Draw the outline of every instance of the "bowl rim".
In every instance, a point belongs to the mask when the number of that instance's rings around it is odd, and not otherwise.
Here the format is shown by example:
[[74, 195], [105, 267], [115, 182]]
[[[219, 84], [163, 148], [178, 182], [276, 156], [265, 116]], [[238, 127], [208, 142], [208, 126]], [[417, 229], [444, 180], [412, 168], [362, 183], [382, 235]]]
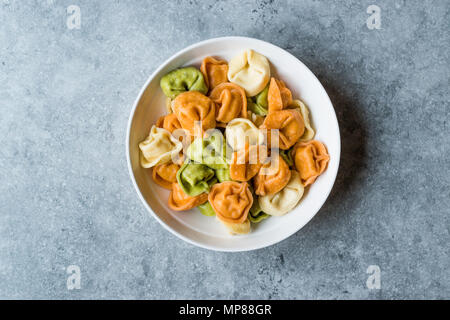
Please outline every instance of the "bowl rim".
[[[152, 73], [144, 84], [135, 100], [128, 119], [125, 145], [128, 170], [131, 179], [135, 189], [141, 201], [145, 207], [152, 215], [164, 228], [177, 237], [195, 246], [214, 251], [225, 252], [242, 252], [260, 249], [274, 245], [288, 238], [300, 230], [314, 218], [323, 206], [330, 194], [336, 181], [337, 174], [339, 170], [341, 153], [341, 141], [339, 124], [333, 104], [328, 94], [320, 81], [316, 76], [305, 64], [292, 54], [286, 50], [274, 44], [256, 38], [241, 36], [227, 36], [211, 38], [192, 44], [178, 51], [167, 59]], [[144, 198], [137, 184], [131, 164], [130, 149], [130, 137], [131, 127], [134, 117], [136, 109], [145, 91], [151, 82], [159, 72], [169, 64], [176, 58], [193, 49], [201, 46], [224, 40], [247, 40], [253, 42], [258, 42], [264, 45], [273, 47], [283, 51], [305, 67], [305, 68], [317, 81], [325, 93], [328, 100], [332, 108], [332, 116], [337, 125], [337, 132], [339, 136], [337, 150], [337, 163], [335, 171], [332, 174], [332, 183], [323, 200], [318, 209], [311, 218], [293, 232], [287, 232], [283, 237], [257, 245], [250, 246], [243, 248], [226, 248], [209, 245], [193, 240], [176, 231], [166, 224], [153, 210]]]

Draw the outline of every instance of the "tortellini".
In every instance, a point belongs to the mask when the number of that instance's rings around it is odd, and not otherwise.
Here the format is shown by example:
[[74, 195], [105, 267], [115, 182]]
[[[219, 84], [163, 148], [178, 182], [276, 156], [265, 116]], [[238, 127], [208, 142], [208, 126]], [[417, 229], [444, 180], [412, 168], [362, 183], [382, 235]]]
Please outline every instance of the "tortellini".
[[215, 216], [215, 213], [209, 201], [208, 201], [203, 204], [202, 204], [197, 207], [202, 214], [206, 216]]
[[248, 219], [241, 223], [230, 223], [219, 220], [227, 229], [232, 235], [239, 234], [247, 234], [251, 231], [251, 227], [249, 219]]
[[202, 73], [197, 69], [193, 67], [186, 67], [178, 69], [172, 71], [163, 76], [160, 81], [160, 85], [162, 90], [166, 96], [172, 99], [176, 98], [180, 94], [186, 91], [198, 91], [206, 95], [208, 88], [204, 80]]
[[242, 88], [235, 84], [229, 82], [225, 82], [220, 84], [213, 89], [209, 95], [210, 98], [215, 102], [216, 106], [216, 121], [222, 123], [227, 123], [236, 118], [245, 118], [247, 115], [247, 100], [245, 92]]
[[227, 77], [228, 69], [228, 63], [223, 60], [217, 60], [212, 57], [207, 57], [203, 59], [200, 69], [204, 77], [206, 84], [209, 88], [209, 91], [213, 90], [217, 86], [220, 84], [228, 81]]
[[276, 193], [283, 189], [288, 183], [291, 177], [291, 172], [288, 166], [281, 156], [277, 155], [275, 159], [273, 159], [262, 166], [260, 170], [254, 179], [255, 194], [260, 196], [271, 195]]
[[242, 118], [236, 118], [228, 123], [225, 132], [227, 143], [231, 146], [233, 150], [239, 150], [245, 147], [246, 144], [253, 145], [257, 145], [262, 143], [264, 139], [263, 133], [253, 124], [250, 120]]
[[319, 175], [320, 175], [324, 172], [326, 168], [330, 158], [328, 154], [327, 150], [324, 144], [316, 140], [312, 140], [307, 142], [298, 142], [294, 148], [293, 152], [294, 158], [295, 167], [299, 173], [303, 184], [305, 187], [313, 183]]
[[178, 183], [172, 183], [172, 190], [169, 196], [168, 201], [168, 205], [172, 210], [177, 211], [182, 211], [189, 210], [208, 201], [208, 194], [204, 193], [194, 197], [187, 195], [179, 185]]
[[267, 154], [267, 149], [263, 146], [258, 146], [254, 145], [252, 146], [248, 146], [234, 153], [233, 152], [232, 162], [230, 166], [230, 176], [233, 180], [238, 181], [247, 181], [254, 177], [259, 171], [262, 165], [266, 158]]
[[254, 113], [261, 116], [266, 116], [268, 113], [268, 96], [269, 86], [266, 86], [265, 89], [258, 94], [254, 97], [249, 97], [248, 100], [248, 104], [247, 108]]
[[244, 223], [247, 219], [249, 211], [253, 203], [253, 197], [247, 182], [242, 183], [231, 181], [216, 184], [212, 187], [208, 196], [208, 199], [215, 212], [218, 219], [225, 223], [240, 224]]
[[308, 141], [314, 138], [315, 132], [311, 125], [309, 115], [309, 111], [305, 104], [300, 100], [293, 100], [291, 107], [299, 108], [301, 114], [304, 121], [305, 130], [303, 134], [300, 138], [299, 141]]
[[192, 144], [188, 147], [187, 152], [188, 157], [192, 160], [198, 163], [204, 164], [211, 168], [216, 169], [228, 169], [228, 165], [226, 159], [226, 143], [221, 132], [216, 129], [212, 134], [206, 137], [202, 138], [198, 138], [194, 140]]
[[301, 116], [299, 111], [295, 109], [285, 109], [287, 110], [274, 111], [268, 114], [260, 128], [266, 130], [267, 134], [267, 138], [268, 144], [274, 147], [271, 140], [271, 129], [278, 129], [279, 139], [279, 148], [286, 150], [293, 146], [299, 139], [303, 134], [305, 129], [303, 120]]
[[206, 166], [201, 164], [189, 163], [185, 163], [178, 171], [176, 176], [178, 183], [182, 189], [187, 195], [192, 196], [196, 196], [202, 193], [210, 191], [210, 186], [217, 182], [215, 175], [214, 170]]
[[180, 169], [180, 166], [176, 164], [172, 163], [164, 163], [166, 164], [161, 164], [154, 167], [153, 166], [152, 173], [152, 177], [155, 183], [156, 183], [162, 187], [171, 190], [172, 188], [172, 184], [173, 182], [177, 182], [177, 178], [176, 178], [178, 170]]
[[[209, 129], [215, 128], [216, 124], [215, 117], [215, 103], [209, 98], [197, 91], [190, 91], [179, 94], [175, 99], [172, 106], [173, 110], [183, 129], [187, 130], [191, 136], [196, 136], [201, 135], [205, 131]], [[200, 127], [196, 129], [196, 122], [200, 122]]]
[[294, 162], [293, 163], [292, 152], [292, 147], [291, 149], [285, 150], [279, 150], [279, 153], [280, 155], [283, 159], [287, 163], [289, 167], [293, 166]]
[[288, 107], [292, 102], [292, 94], [290, 90], [286, 87], [283, 81], [275, 79], [276, 78], [271, 78], [267, 97], [268, 101], [268, 112], [270, 113], [276, 111], [282, 110]]
[[254, 201], [252, 206], [249, 211], [248, 218], [252, 223], [258, 223], [265, 219], [266, 219], [271, 216], [263, 212], [259, 204], [258, 198], [259, 197], [252, 193]]
[[260, 206], [263, 211], [268, 214], [274, 216], [280, 216], [285, 214], [292, 210], [295, 207], [302, 197], [304, 192], [304, 188], [301, 182], [300, 176], [298, 172], [292, 169], [291, 173], [291, 177], [287, 185], [280, 191], [272, 195], [268, 195], [259, 197], [258, 200]]
[[225, 168], [227, 169], [219, 169], [215, 170], [216, 178], [217, 178], [219, 182], [230, 181], [232, 180], [230, 173], [230, 168]]
[[270, 77], [270, 66], [266, 57], [250, 49], [247, 49], [232, 59], [229, 63], [228, 77], [229, 81], [234, 83], [245, 89], [247, 96], [254, 96], [263, 90], [269, 81]]
[[265, 117], [258, 115], [249, 110], [247, 112], [247, 118], [252, 121], [255, 125], [257, 127], [259, 127], [264, 121]]
[[294, 100], [292, 93], [282, 80], [272, 77], [270, 64], [266, 57], [250, 49], [246, 49], [228, 62], [211, 56], [204, 57], [200, 69], [189, 67], [174, 70], [161, 77], [160, 86], [166, 97], [164, 104], [168, 114], [159, 118], [146, 139], [139, 144], [141, 167], [152, 168], [151, 177], [156, 184], [171, 191], [168, 200], [168, 207], [176, 211], [183, 211], [198, 207], [201, 214], [207, 217], [215, 216], [231, 234], [245, 234], [251, 231], [251, 225], [273, 216], [281, 216], [292, 210], [299, 202], [303, 195], [305, 187], [313, 183], [326, 169], [330, 158], [326, 148], [321, 142], [313, 140], [315, 133], [310, 121], [309, 110], [301, 100]]
[[148, 137], [142, 142], [139, 145], [141, 152], [140, 158], [141, 166], [145, 168], [149, 168], [159, 164], [167, 163], [172, 159], [177, 159], [179, 153], [182, 149], [182, 143], [173, 137], [170, 132], [162, 128], [159, 128], [154, 125], [151, 129]]
[[159, 118], [156, 124], [157, 127], [165, 129], [171, 133], [173, 133], [176, 129], [180, 129], [182, 128], [180, 123], [178, 119], [175, 114], [172, 113], [165, 116]]

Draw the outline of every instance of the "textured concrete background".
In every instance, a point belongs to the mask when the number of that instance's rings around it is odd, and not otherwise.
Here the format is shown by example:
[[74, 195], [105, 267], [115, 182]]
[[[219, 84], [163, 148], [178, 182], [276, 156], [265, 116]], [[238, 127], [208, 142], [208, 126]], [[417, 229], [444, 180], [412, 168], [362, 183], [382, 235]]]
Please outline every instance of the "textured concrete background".
[[[449, 27], [449, 1], [356, 0], [352, 1], [196, 1], [28, 1], [0, 0], [0, 298], [288, 298], [374, 299], [381, 298], [450, 298], [450, 244]], [[127, 172], [124, 143], [128, 116], [135, 98], [152, 71], [173, 53], [197, 41], [224, 35], [243, 35], [259, 38], [283, 47], [303, 61], [320, 79], [335, 105], [341, 128], [343, 150], [340, 170], [335, 188], [322, 210], [304, 229], [278, 245], [252, 252], [232, 254], [210, 252], [185, 243], [163, 229], [146, 211], [135, 193]], [[65, 267], [77, 264], [81, 269], [81, 289], [68, 291]], [[371, 3], [381, 7], [381, 30], [368, 30], [366, 9]], [[374, 264], [381, 267], [381, 290], [368, 290], [366, 268]], [[66, 27], [67, 7], [73, 4], [81, 7], [81, 28], [71, 30]]]

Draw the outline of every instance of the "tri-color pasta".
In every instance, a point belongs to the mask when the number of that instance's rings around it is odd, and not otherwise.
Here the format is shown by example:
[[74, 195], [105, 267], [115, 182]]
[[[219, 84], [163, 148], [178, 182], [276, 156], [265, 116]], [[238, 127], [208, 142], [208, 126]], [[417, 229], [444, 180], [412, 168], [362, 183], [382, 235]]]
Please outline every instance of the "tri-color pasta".
[[272, 76], [268, 58], [248, 48], [228, 62], [216, 57], [205, 57], [199, 70], [192, 66], [174, 70], [162, 77], [160, 83], [162, 91], [167, 97], [166, 103], [167, 115], [160, 117], [152, 127], [148, 137], [138, 145], [141, 151], [141, 167], [152, 168], [152, 178], [158, 186], [171, 190], [168, 200], [168, 207], [175, 211], [186, 211], [197, 207], [204, 216], [215, 216], [231, 234], [245, 234], [251, 232], [252, 226], [272, 216], [282, 216], [293, 210], [301, 200], [306, 187], [314, 183], [327, 167], [329, 156], [324, 144], [314, 139], [315, 132], [311, 123], [307, 106], [300, 100], [295, 98], [285, 82]]

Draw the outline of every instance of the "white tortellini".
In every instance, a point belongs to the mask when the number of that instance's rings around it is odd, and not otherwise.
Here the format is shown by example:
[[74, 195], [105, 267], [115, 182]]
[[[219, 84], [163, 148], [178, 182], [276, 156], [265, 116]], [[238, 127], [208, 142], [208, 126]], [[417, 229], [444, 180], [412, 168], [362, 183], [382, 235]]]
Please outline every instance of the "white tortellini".
[[145, 168], [149, 168], [157, 165], [169, 162], [177, 157], [182, 149], [182, 143], [178, 140], [172, 136], [170, 132], [162, 128], [159, 128], [153, 125], [147, 138], [138, 145], [141, 151], [141, 156], [140, 158], [141, 166]]
[[291, 106], [294, 107], [299, 108], [303, 119], [304, 121], [305, 130], [303, 134], [300, 138], [299, 141], [308, 141], [314, 138], [315, 132], [311, 125], [309, 115], [309, 111], [305, 104], [300, 100], [293, 100]]
[[172, 106], [173, 102], [173, 100], [171, 98], [167, 97], [166, 96], [165, 105], [165, 106], [167, 110], [168, 114], [174, 113], [173, 112]]
[[227, 125], [225, 130], [226, 140], [229, 145], [236, 151], [244, 148], [247, 141], [250, 145], [258, 145], [262, 143], [264, 138], [263, 133], [257, 128], [253, 122], [247, 119], [243, 118], [236, 118], [231, 121]]
[[270, 77], [270, 66], [266, 57], [250, 49], [247, 49], [235, 57], [229, 62], [228, 77], [229, 81], [238, 85], [245, 89], [247, 96], [254, 96], [264, 89], [269, 81]]
[[304, 192], [304, 187], [301, 182], [300, 176], [298, 172], [294, 170], [291, 170], [291, 177], [286, 187], [277, 193], [273, 195], [260, 196], [258, 199], [259, 204], [263, 212], [273, 216], [281, 216], [287, 213], [293, 209], [297, 204], [302, 197]]
[[234, 223], [229, 223], [219, 220], [226, 228], [229, 233], [233, 235], [246, 234], [250, 233], [251, 229], [251, 225], [249, 220], [247, 219], [242, 223], [238, 224]]

